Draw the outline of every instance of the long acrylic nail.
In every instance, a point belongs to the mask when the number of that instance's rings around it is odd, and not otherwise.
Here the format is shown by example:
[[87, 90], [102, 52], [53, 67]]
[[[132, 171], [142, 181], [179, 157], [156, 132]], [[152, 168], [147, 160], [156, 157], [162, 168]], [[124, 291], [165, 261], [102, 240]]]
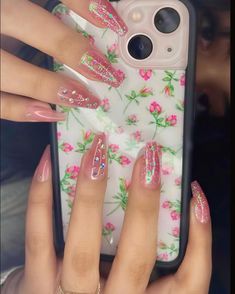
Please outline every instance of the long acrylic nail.
[[111, 4], [106, 0], [90, 0], [89, 9], [89, 10], [92, 15], [97, 21], [103, 25], [104, 25], [117, 33], [121, 36], [125, 35], [128, 30], [127, 26], [117, 13]]
[[91, 149], [90, 149], [87, 167], [87, 173], [89, 177], [93, 180], [98, 180], [103, 178], [104, 177], [107, 164], [106, 145], [106, 138], [104, 133], [100, 133], [95, 136]]
[[100, 99], [81, 87], [76, 87], [73, 85], [67, 84], [69, 85], [64, 85], [60, 87], [58, 91], [57, 96], [60, 102], [66, 103], [68, 106], [73, 107], [82, 107], [86, 108], [95, 109], [99, 106], [101, 102]]
[[195, 181], [191, 183], [191, 187], [194, 200], [194, 212], [197, 220], [201, 223], [208, 223], [210, 219], [210, 212], [208, 203], [205, 195], [202, 189], [197, 181]]
[[103, 54], [99, 53], [99, 51], [95, 50], [90, 50], [83, 54], [83, 55], [80, 61], [79, 68], [86, 73], [94, 78], [98, 80], [106, 83], [111, 86], [116, 87], [120, 86], [120, 85], [124, 79], [124, 74], [122, 71], [114, 69], [111, 64]]
[[26, 110], [25, 116], [27, 120], [27, 121], [46, 122], [51, 122], [62, 121], [66, 119], [66, 115], [63, 113], [58, 112], [46, 107], [35, 105], [29, 105], [27, 109]]
[[50, 146], [48, 145], [45, 150], [42, 156], [38, 166], [35, 172], [34, 178], [35, 177], [37, 181], [42, 182], [44, 182], [48, 180], [51, 172], [50, 159]]
[[160, 174], [160, 149], [156, 142], [150, 142], [146, 144], [145, 149], [142, 166], [141, 173], [141, 177], [140, 179], [143, 185], [148, 188], [155, 189], [159, 187], [161, 179]]

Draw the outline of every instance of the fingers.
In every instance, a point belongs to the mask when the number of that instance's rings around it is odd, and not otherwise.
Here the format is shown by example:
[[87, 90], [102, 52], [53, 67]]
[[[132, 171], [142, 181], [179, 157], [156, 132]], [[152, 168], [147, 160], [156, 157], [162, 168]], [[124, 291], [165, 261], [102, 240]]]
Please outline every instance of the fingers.
[[75, 80], [66, 77], [46, 70], [28, 63], [12, 55], [1, 49], [1, 69], [2, 73], [1, 86], [2, 91], [33, 98], [39, 100], [49, 103], [62, 105], [71, 107], [75, 106], [77, 107], [96, 108], [100, 105], [100, 100], [83, 86], [83, 85]]
[[152, 142], [147, 144], [145, 148], [145, 154], [138, 159], [135, 165], [132, 177], [132, 182], [128, 196], [128, 203], [118, 249], [104, 293], [129, 293], [144, 293], [149, 280], [150, 274], [156, 260], [157, 240], [157, 222], [159, 206], [160, 186], [160, 152], [156, 143]]
[[[48, 145], [35, 172], [32, 183], [29, 196], [26, 220], [26, 242], [25, 246], [26, 250], [25, 277], [25, 284], [27, 284], [27, 292], [21, 292], [24, 293], [54, 293], [54, 288], [53, 281], [55, 281], [56, 273], [56, 258], [54, 250], [53, 241], [52, 210], [52, 198], [51, 175], [50, 152]], [[43, 282], [38, 290], [38, 282], [39, 276]], [[31, 285], [32, 289], [28, 289], [29, 285]], [[36, 288], [38, 292], [35, 292]]]
[[80, 0], [79, 3], [75, 0], [64, 0], [63, 2], [74, 11], [95, 25], [109, 28], [117, 33], [122, 36], [123, 35], [128, 31], [127, 27], [123, 21], [120, 17], [116, 12], [111, 4], [106, 0]]
[[[118, 87], [124, 78], [120, 76], [120, 72], [113, 68], [111, 64], [104, 55], [92, 46], [90, 44], [88, 39], [65, 25], [58, 19], [42, 8], [28, 1], [5, 0], [3, 1], [2, 9], [3, 13], [2, 28], [3, 33], [19, 40], [34, 47], [47, 54], [54, 57], [59, 61], [65, 64], [89, 78], [104, 82], [114, 87]], [[78, 6], [80, 5], [80, 1], [76, 1]]]
[[193, 182], [192, 185], [193, 198], [191, 202], [190, 221], [190, 227], [188, 244], [186, 254], [182, 263], [176, 275], [177, 279], [180, 283], [184, 284], [189, 293], [195, 293], [207, 294], [209, 289], [210, 279], [211, 275], [212, 259], [211, 255], [212, 245], [211, 225], [209, 207], [205, 196], [201, 188], [197, 182]]
[[1, 92], [1, 109], [0, 118], [3, 119], [19, 122], [50, 122], [61, 121], [65, 119], [66, 117], [64, 113], [57, 112], [52, 110], [49, 104], [37, 101], [32, 100], [28, 98], [21, 96], [13, 95], [5, 92]]
[[63, 287], [66, 291], [88, 293], [95, 293], [99, 280], [99, 262], [102, 227], [102, 220], [103, 200], [106, 188], [107, 172], [106, 145], [105, 135], [102, 133], [96, 136], [90, 150], [83, 158], [80, 169], [76, 193], [76, 198], [74, 202], [66, 241], [61, 282]]

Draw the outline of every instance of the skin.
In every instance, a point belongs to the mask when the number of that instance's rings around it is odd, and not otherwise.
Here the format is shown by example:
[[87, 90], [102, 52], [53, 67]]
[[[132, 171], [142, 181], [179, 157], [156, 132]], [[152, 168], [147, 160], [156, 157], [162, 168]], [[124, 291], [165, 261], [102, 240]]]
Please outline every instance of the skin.
[[[95, 293], [100, 278], [99, 265], [99, 254], [101, 238], [102, 208], [108, 173], [107, 167], [103, 177], [98, 180], [92, 180], [88, 173], [90, 157], [94, 155], [92, 147], [83, 157], [78, 178], [78, 183], [70, 221], [63, 260], [58, 260], [54, 250], [52, 228], [52, 192], [50, 154], [47, 147], [33, 178], [29, 196], [26, 223], [26, 260], [24, 269], [14, 272], [6, 281], [2, 293], [21, 294], [38, 293], [56, 293], [57, 286], [60, 280], [66, 290], [76, 292]], [[174, 293], [181, 294], [207, 294], [209, 288], [211, 272], [211, 222], [202, 223], [197, 219], [194, 208], [195, 204], [194, 198], [191, 202], [189, 239], [186, 254], [180, 267], [175, 274], [159, 279], [148, 286], [149, 278], [155, 261], [157, 234], [156, 230], [159, 208], [160, 184], [150, 188], [139, 181], [144, 162], [143, 155], [136, 160], [132, 176], [132, 183], [129, 189], [128, 203], [117, 253], [111, 268], [108, 278], [101, 278], [101, 293], [108, 294], [117, 294], [121, 293], [136, 294]], [[40, 170], [46, 172], [47, 177], [39, 181]], [[47, 163], [45, 168], [45, 156]]]

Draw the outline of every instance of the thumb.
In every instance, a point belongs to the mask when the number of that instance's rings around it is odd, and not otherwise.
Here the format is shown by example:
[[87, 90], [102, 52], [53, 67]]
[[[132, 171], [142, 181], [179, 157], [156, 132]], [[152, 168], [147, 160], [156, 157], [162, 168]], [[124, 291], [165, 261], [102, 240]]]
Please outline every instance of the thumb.
[[185, 257], [181, 265], [176, 274], [177, 278], [182, 281], [187, 288], [188, 293], [199, 293], [204, 294], [208, 293], [210, 282], [212, 266], [212, 243], [211, 224], [210, 213], [208, 203], [206, 198], [198, 182], [194, 181], [191, 185], [192, 189], [193, 197], [191, 201], [190, 208], [190, 224], [189, 237], [188, 244], [186, 252]]

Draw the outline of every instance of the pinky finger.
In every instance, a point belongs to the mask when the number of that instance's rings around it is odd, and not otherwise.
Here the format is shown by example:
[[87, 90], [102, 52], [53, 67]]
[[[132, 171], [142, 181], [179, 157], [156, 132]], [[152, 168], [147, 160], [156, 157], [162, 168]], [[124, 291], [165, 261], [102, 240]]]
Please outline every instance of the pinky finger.
[[0, 118], [2, 119], [19, 122], [51, 122], [62, 121], [66, 119], [66, 115], [63, 113], [57, 112], [52, 109], [49, 104], [40, 101], [36, 101], [32, 99], [22, 96], [20, 96], [4, 92], [1, 92], [1, 109]]

